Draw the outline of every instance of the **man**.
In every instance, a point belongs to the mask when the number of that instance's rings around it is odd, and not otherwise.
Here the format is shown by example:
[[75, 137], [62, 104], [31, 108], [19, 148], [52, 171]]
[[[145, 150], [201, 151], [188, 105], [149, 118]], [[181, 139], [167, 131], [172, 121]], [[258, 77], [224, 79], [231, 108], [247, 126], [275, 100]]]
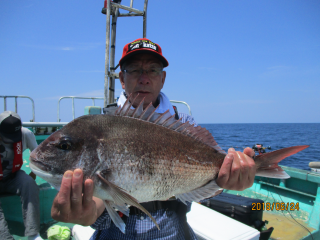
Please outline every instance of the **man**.
[[[110, 217], [104, 209], [103, 201], [92, 196], [93, 192], [93, 185], [92, 180], [88, 179], [85, 181], [83, 194], [82, 196], [82, 183], [83, 177], [81, 169], [77, 169], [73, 172], [67, 171], [63, 177], [60, 191], [54, 201], [52, 208], [52, 217], [57, 220], [61, 221], [77, 223], [83, 225], [91, 225], [97, 230], [91, 239], [197, 239], [186, 221], [186, 212], [190, 209], [190, 205], [186, 206], [182, 203], [178, 201], [169, 201], [153, 204], [157, 206], [150, 213], [155, 219], [160, 226], [160, 232], [149, 218], [142, 214], [134, 208], [130, 209], [130, 217], [122, 217], [126, 223], [126, 234], [121, 233], [119, 229], [112, 223]], [[166, 77], [166, 72], [162, 69], [168, 66], [168, 61], [163, 57], [161, 47], [147, 39], [138, 39], [124, 46], [122, 58], [119, 63], [121, 70], [119, 74], [120, 82], [124, 90], [121, 94], [117, 104], [121, 107], [131, 93], [133, 99], [137, 97], [133, 107], [145, 97], [144, 108], [151, 102], [155, 107], [158, 106], [157, 112], [162, 113], [169, 109], [171, 114], [175, 114], [174, 110], [169, 100], [164, 93], [160, 92], [164, 85]], [[248, 156], [253, 156], [254, 152], [250, 148], [246, 148], [243, 153], [234, 151], [234, 149], [230, 149], [226, 157], [216, 182], [220, 187], [235, 190], [242, 190], [249, 187], [253, 184], [255, 172], [255, 165], [253, 160]], [[183, 120], [195, 123], [191, 116], [185, 116]]]
[[[25, 228], [25, 236], [28, 236], [28, 240], [39, 240], [43, 239], [39, 236], [40, 226], [39, 190], [37, 185], [34, 180], [35, 176], [32, 172], [28, 176], [21, 168], [23, 163], [22, 154], [25, 149], [30, 149], [31, 151], [37, 147], [37, 145], [34, 134], [26, 128], [22, 127], [20, 116], [16, 112], [6, 111], [0, 114], [0, 159], [1, 157], [0, 166], [0, 193], [10, 193], [18, 195], [21, 197], [23, 217]], [[9, 240], [14, 239], [9, 232], [2, 210], [0, 206], [0, 239]]]

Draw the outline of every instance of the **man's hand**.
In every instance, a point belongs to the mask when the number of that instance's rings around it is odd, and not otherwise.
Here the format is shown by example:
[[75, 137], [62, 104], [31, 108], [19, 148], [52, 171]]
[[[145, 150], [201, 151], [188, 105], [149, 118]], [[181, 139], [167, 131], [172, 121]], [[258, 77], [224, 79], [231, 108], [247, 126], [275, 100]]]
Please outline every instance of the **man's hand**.
[[[97, 212], [97, 205], [103, 205], [103, 201], [97, 198], [93, 199], [93, 192], [94, 188], [92, 179], [87, 179], [84, 184], [84, 190], [82, 195], [83, 185], [83, 175], [82, 170], [76, 169], [74, 172], [70, 171], [66, 171], [63, 177], [60, 190], [53, 202], [51, 213], [52, 218], [58, 221], [80, 224], [86, 226], [93, 224], [100, 215], [102, 211]], [[97, 200], [98, 204], [95, 204]]]
[[241, 191], [252, 186], [254, 180], [256, 169], [254, 160], [252, 158], [255, 154], [254, 150], [248, 147], [249, 148], [244, 149], [243, 153], [238, 151], [236, 151], [232, 148], [229, 149], [227, 156], [226, 156], [219, 172], [218, 179], [217, 177], [216, 182], [220, 187], [231, 190], [236, 190]]

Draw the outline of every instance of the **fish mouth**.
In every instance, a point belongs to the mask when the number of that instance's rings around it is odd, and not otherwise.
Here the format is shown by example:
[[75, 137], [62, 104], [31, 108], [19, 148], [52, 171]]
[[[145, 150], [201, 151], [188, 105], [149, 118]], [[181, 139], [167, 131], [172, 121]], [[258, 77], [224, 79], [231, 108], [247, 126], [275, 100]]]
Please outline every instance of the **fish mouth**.
[[53, 187], [59, 191], [63, 175], [61, 174], [52, 174], [50, 170], [51, 169], [53, 169], [51, 167], [40, 162], [35, 159], [30, 157], [30, 162], [29, 164], [31, 171], [41, 178], [50, 183]]
[[35, 158], [30, 156], [29, 161], [30, 159], [30, 167], [32, 164], [32, 166], [37, 168], [37, 169], [42, 171], [43, 172], [50, 172], [52, 169], [52, 167], [48, 166], [50, 165], [45, 164], [42, 162], [41, 162]]

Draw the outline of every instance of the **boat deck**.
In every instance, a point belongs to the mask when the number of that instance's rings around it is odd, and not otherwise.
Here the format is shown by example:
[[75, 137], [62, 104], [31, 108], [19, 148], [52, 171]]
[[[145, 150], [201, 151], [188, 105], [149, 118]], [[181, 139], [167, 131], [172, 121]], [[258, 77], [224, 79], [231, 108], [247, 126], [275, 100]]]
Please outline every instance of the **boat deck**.
[[[298, 219], [299, 220], [293, 220], [290, 216], [289, 214], [282, 215], [278, 214], [274, 214], [267, 211], [264, 211], [263, 216], [263, 221], [267, 220], [268, 221], [267, 228], [272, 227], [274, 227], [272, 234], [270, 239], [275, 240], [285, 240], [302, 239], [306, 237], [311, 234], [306, 230], [306, 228], [311, 232], [315, 230], [315, 229], [310, 227], [304, 222]], [[300, 226], [297, 222], [301, 224], [303, 226]]]
[[294, 208], [290, 212], [285, 210], [277, 209], [276, 208], [280, 202], [296, 202], [296, 199], [293, 195], [283, 193], [281, 198], [277, 200], [279, 189], [269, 186], [265, 189], [268, 191], [267, 195], [262, 194], [261, 193], [261, 188], [259, 192], [257, 189], [259, 188], [258, 181], [255, 181], [254, 185], [250, 188], [243, 191], [238, 191], [224, 190], [228, 193], [256, 199], [260, 199], [264, 200], [264, 203], [269, 203], [272, 205], [273, 201], [276, 203], [274, 209], [263, 210], [263, 221], [268, 221], [266, 228], [274, 227], [274, 229], [271, 235], [270, 240], [291, 240], [295, 239], [304, 240], [313, 240], [320, 239], [320, 234], [319, 229], [314, 227], [311, 223], [315, 225], [313, 221], [309, 221], [312, 217], [312, 212], [317, 210], [317, 206], [314, 207], [315, 202], [307, 202], [314, 208], [307, 212], [308, 208], [304, 205], [302, 201], [297, 201], [301, 204], [299, 209]]

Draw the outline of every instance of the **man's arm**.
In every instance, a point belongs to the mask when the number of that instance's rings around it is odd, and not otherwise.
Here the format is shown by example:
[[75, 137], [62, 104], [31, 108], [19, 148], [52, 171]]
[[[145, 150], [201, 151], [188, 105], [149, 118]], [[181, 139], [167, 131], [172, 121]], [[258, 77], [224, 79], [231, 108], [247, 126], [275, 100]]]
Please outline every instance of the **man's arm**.
[[[36, 141], [36, 140], [35, 136], [33, 132], [26, 128], [22, 127], [21, 130], [23, 135], [23, 139], [22, 143], [24, 147], [23, 147], [24, 149], [22, 150], [29, 149], [31, 151], [33, 151], [38, 145]], [[35, 180], [36, 179], [36, 175], [31, 171], [29, 175], [30, 176]], [[24, 142], [25, 140], [25, 144]]]
[[34, 133], [28, 129], [23, 127], [21, 130], [22, 130], [23, 135], [25, 135], [24, 138], [26, 142], [25, 144], [26, 148], [30, 149], [30, 151], [33, 151], [38, 145], [36, 141], [36, 139]]
[[52, 218], [58, 221], [73, 223], [83, 225], [85, 226], [92, 225], [103, 212], [105, 207], [102, 200], [93, 196], [94, 185], [92, 179], [87, 179], [84, 184], [84, 190], [82, 185], [83, 177], [83, 173], [81, 169], [76, 169], [74, 172], [70, 171], [66, 171], [63, 177], [60, 190], [53, 202], [51, 213]]

